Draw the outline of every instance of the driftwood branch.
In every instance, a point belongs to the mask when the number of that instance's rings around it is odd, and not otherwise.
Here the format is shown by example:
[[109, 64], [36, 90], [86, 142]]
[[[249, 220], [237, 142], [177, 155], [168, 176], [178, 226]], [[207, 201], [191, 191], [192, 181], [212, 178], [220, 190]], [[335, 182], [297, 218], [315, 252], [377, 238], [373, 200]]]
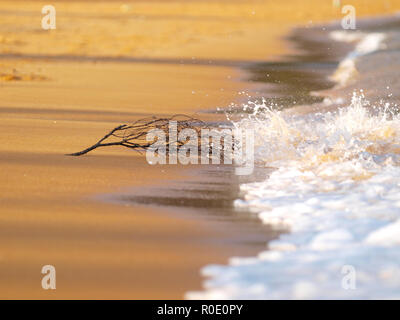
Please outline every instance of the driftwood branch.
[[[139, 151], [143, 151], [146, 150], [152, 146], [153, 142], [147, 142], [146, 137], [148, 132], [154, 129], [159, 129], [166, 133], [166, 150], [169, 150], [169, 127], [170, 121], [176, 121], [177, 125], [177, 133], [184, 129], [189, 128], [194, 129], [200, 137], [200, 132], [201, 128], [208, 128], [208, 126], [202, 121], [192, 117], [184, 115], [175, 115], [168, 118], [158, 118], [154, 117], [141, 119], [136, 121], [131, 124], [124, 124], [114, 128], [97, 142], [93, 145], [81, 151], [69, 154], [71, 156], [81, 156], [100, 147], [113, 146], [121, 146]], [[185, 143], [181, 141], [176, 141], [178, 147], [184, 145]]]

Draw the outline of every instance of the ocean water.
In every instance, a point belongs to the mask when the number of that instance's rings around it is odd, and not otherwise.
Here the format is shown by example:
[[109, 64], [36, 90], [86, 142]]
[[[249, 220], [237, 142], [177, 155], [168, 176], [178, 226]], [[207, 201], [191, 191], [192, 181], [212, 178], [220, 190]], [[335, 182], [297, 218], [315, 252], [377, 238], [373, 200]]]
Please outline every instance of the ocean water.
[[277, 230], [286, 231], [278, 239], [268, 243], [265, 250], [255, 257], [247, 258], [233, 257], [227, 265], [208, 265], [201, 271], [207, 279], [202, 292], [188, 292], [187, 299], [275, 299], [400, 299], [400, 116], [397, 103], [400, 99], [400, 16], [379, 19], [362, 21], [357, 31], [343, 31], [335, 24], [314, 28], [311, 32], [325, 34], [324, 41], [333, 47], [336, 42], [351, 44], [353, 51], [347, 52], [329, 77], [334, 87], [317, 92], [324, 100], [315, 105], [312, 112], [305, 106], [298, 106], [288, 112], [270, 104], [267, 99], [241, 105], [242, 109], [251, 110], [232, 122], [236, 127], [255, 129], [255, 158], [258, 166], [271, 168], [271, 174], [263, 181], [241, 184], [243, 199], [233, 202], [236, 207], [245, 208], [257, 213], [262, 222]]

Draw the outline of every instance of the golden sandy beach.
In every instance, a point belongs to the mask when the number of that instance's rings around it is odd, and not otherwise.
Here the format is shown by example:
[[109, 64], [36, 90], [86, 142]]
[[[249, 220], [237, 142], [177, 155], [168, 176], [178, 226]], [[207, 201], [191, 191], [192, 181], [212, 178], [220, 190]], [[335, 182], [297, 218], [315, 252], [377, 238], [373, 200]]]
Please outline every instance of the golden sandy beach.
[[[110, 129], [120, 124], [151, 115], [168, 115], [184, 113], [202, 118], [213, 118], [200, 112], [225, 106], [239, 98], [238, 92], [252, 88], [253, 84], [246, 82], [243, 73], [231, 63], [272, 60], [294, 51], [282, 38], [294, 26], [338, 19], [342, 16], [339, 9], [333, 8], [332, 1], [310, 0], [262, 1], [49, 1], [57, 9], [57, 30], [41, 30], [42, 6], [49, 3], [41, 1], [0, 1], [0, 166], [0, 298], [77, 299], [164, 299], [183, 298], [184, 292], [201, 288], [200, 267], [210, 263], [224, 263], [231, 255], [255, 253], [253, 248], [237, 250], [234, 244], [216, 244], [240, 231], [236, 229], [225, 229], [205, 219], [186, 219], [155, 207], [127, 206], [100, 201], [96, 196], [134, 186], [161, 184], [168, 185], [170, 180], [185, 179], [185, 170], [178, 166], [153, 167], [146, 163], [145, 157], [132, 151], [119, 148], [100, 149], [82, 157], [69, 157], [64, 154], [80, 150], [92, 144]], [[373, 1], [351, 0], [359, 17], [400, 11], [400, 1]], [[41, 267], [47, 264], [55, 265], [57, 272], [57, 289], [44, 291], [41, 287]]]

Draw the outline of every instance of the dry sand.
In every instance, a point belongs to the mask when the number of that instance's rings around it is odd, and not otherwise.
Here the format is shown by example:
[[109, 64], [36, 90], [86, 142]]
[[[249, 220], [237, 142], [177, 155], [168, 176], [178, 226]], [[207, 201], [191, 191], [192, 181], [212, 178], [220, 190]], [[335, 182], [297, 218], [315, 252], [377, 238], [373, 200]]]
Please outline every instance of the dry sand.
[[[242, 1], [101, 1], [52, 1], [57, 10], [57, 30], [44, 31], [40, 27], [42, 1], [0, 1], [0, 161], [1, 165], [0, 178], [0, 298], [182, 298], [185, 291], [200, 288], [199, 268], [209, 263], [223, 263], [230, 255], [238, 253], [234, 244], [218, 244], [239, 230], [226, 230], [205, 219], [185, 219], [156, 208], [110, 204], [95, 199], [95, 195], [117, 191], [125, 187], [167, 183], [172, 179], [185, 179], [185, 170], [177, 166], [155, 167], [148, 165], [144, 158], [130, 151], [117, 148], [98, 150], [87, 156], [76, 158], [63, 155], [87, 147], [113, 126], [145, 116], [178, 113], [197, 114], [201, 110], [224, 106], [239, 98], [237, 92], [252, 87], [241, 79], [242, 73], [226, 63], [274, 59], [292, 50], [280, 38], [294, 25], [340, 18], [340, 11], [332, 8], [332, 1]], [[400, 1], [353, 1], [359, 16], [400, 11]], [[47, 264], [55, 265], [57, 272], [57, 289], [46, 291], [41, 288], [41, 267]], [[106, 61], [89, 57], [129, 57], [124, 61]], [[251, 248], [238, 252], [244, 254], [254, 253]]]

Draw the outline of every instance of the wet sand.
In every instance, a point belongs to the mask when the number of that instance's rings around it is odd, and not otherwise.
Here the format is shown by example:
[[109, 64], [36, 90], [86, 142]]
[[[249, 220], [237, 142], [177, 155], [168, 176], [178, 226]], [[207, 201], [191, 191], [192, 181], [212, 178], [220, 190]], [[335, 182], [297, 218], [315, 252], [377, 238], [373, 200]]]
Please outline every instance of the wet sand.
[[[198, 112], [225, 106], [238, 99], [238, 91], [252, 89], [254, 85], [244, 81], [243, 73], [233, 66], [254, 61], [270, 60], [294, 50], [279, 38], [292, 26], [298, 23], [336, 18], [340, 16], [329, 3], [292, 0], [279, 5], [260, 1], [176, 2], [172, 1], [124, 3], [109, 1], [99, 3], [54, 1], [57, 9], [57, 30], [47, 32], [40, 29], [40, 1], [0, 1], [0, 68], [0, 112], [1, 116], [0, 137], [0, 203], [1, 234], [0, 251], [0, 298], [154, 298], [182, 298], [186, 291], [201, 288], [201, 280], [198, 270], [208, 263], [223, 263], [233, 255], [251, 255], [260, 249], [258, 245], [240, 245], [236, 239], [243, 239], [255, 229], [243, 227], [239, 221], [231, 224], [202, 216], [178, 214], [157, 206], [110, 203], [97, 198], [101, 194], [124, 192], [126, 188], [159, 185], [169, 186], [171, 180], [196, 181], [187, 168], [175, 166], [151, 167], [143, 157], [131, 151], [118, 148], [102, 149], [83, 157], [75, 158], [63, 155], [86, 148], [114, 126], [146, 116], [185, 113], [210, 119], [215, 116]], [[360, 8], [359, 15], [390, 12], [400, 8], [398, 1], [388, 1], [389, 7], [370, 1], [354, 1]], [[47, 264], [55, 265], [57, 272], [57, 290], [47, 292], [41, 288], [41, 267]]]

